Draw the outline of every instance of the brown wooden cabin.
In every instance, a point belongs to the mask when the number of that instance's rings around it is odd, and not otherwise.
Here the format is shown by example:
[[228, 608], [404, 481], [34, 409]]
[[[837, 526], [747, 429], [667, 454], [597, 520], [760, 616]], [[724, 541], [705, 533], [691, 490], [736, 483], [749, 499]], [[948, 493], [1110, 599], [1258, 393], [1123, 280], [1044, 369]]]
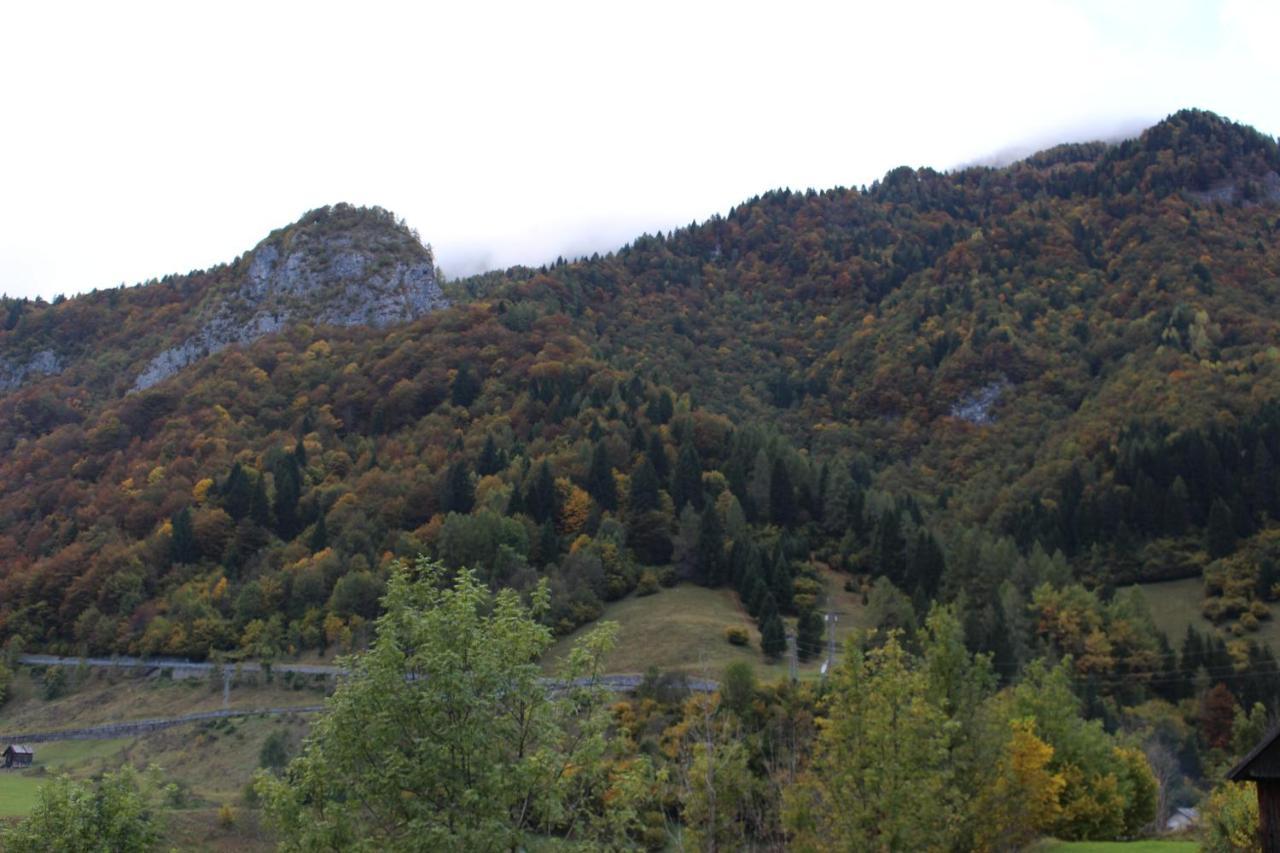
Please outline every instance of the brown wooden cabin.
[[3, 768], [12, 768], [27, 767], [32, 764], [34, 757], [34, 751], [31, 747], [15, 744], [10, 744], [5, 749], [3, 753]]
[[1227, 778], [1238, 782], [1255, 781], [1259, 805], [1260, 840], [1264, 853], [1280, 853], [1280, 726], [1270, 732], [1258, 745], [1228, 772]]

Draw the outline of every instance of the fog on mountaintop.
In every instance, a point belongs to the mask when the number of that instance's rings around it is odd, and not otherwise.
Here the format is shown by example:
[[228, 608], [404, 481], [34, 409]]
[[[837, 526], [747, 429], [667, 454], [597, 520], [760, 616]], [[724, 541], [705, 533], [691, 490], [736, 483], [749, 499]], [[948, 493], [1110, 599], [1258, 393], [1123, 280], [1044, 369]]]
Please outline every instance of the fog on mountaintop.
[[[277, 202], [269, 216], [265, 207], [239, 211], [232, 222], [223, 217], [189, 227], [179, 242], [151, 232], [156, 223], [137, 223], [130, 233], [109, 237], [93, 251], [72, 256], [43, 253], [37, 246], [0, 247], [0, 294], [45, 298], [152, 279], [228, 262], [249, 249], [273, 229], [284, 226], [318, 204], [346, 201], [360, 205], [384, 205], [420, 232], [422, 240], [433, 248], [437, 264], [449, 280], [516, 266], [535, 266], [613, 252], [645, 233], [667, 232], [729, 212], [732, 207], [783, 185], [763, 175], [758, 179], [734, 173], [715, 185], [693, 185], [672, 174], [672, 185], [653, 188], [640, 200], [621, 190], [616, 196], [591, 196], [590, 190], [566, 175], [560, 205], [537, 206], [531, 198], [518, 198], [497, 212], [474, 207], [468, 212], [455, 212], [449, 200], [406, 195], [395, 199], [379, 198], [374, 190], [348, 198], [307, 199], [290, 211]], [[1097, 118], [1039, 132], [979, 157], [952, 162], [850, 162], [846, 170], [813, 189], [870, 185], [896, 166], [931, 167], [945, 172], [975, 166], [1000, 167], [1055, 145], [1094, 141], [1114, 142], [1137, 135], [1160, 119], [1156, 116]], [[793, 182], [789, 189], [804, 191], [810, 187]]]
[[[621, 211], [603, 221], [600, 217], [563, 221], [554, 225], [531, 223], [523, 231], [463, 240], [442, 240], [423, 234], [423, 239], [431, 243], [437, 262], [449, 280], [514, 266], [538, 266], [552, 263], [558, 258], [569, 260], [615, 251], [643, 234], [674, 230], [716, 215], [726, 215], [730, 207], [778, 187], [764, 186], [743, 186], [739, 198], [722, 205], [690, 209], [697, 203], [673, 193], [670, 214], [629, 215]], [[1054, 130], [1046, 130], [975, 159], [951, 164], [899, 163], [873, 174], [859, 172], [855, 182], [815, 187], [818, 191], [840, 185], [865, 186], [881, 178], [885, 172], [898, 165], [928, 166], [945, 172], [979, 166], [1002, 167], [1056, 145], [1100, 141], [1113, 143], [1138, 136], [1146, 128], [1160, 121], [1161, 115], [1112, 119], [1095, 119]], [[793, 191], [809, 188], [792, 186]], [[618, 200], [625, 207], [626, 199]]]

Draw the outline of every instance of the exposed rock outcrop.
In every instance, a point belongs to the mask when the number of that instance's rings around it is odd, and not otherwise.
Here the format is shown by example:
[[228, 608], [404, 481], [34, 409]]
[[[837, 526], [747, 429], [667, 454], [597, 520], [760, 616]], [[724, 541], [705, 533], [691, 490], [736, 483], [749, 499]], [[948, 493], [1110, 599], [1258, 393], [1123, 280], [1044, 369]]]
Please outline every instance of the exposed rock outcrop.
[[133, 390], [149, 388], [201, 358], [235, 344], [246, 344], [298, 322], [343, 326], [364, 325], [379, 327], [407, 321], [448, 304], [437, 280], [432, 253], [411, 230], [385, 210], [339, 205], [310, 212], [295, 224], [270, 235], [236, 266], [243, 271], [237, 287], [209, 294], [199, 308], [196, 333], [156, 355], [136, 379]]
[[949, 416], [980, 426], [988, 426], [995, 422], [993, 409], [1003, 395], [1012, 386], [1006, 377], [1001, 378], [986, 385], [952, 405]]
[[31, 378], [38, 376], [58, 375], [65, 367], [63, 360], [52, 350], [46, 349], [38, 352], [26, 359], [16, 360], [7, 360], [0, 357], [0, 393], [15, 390]]

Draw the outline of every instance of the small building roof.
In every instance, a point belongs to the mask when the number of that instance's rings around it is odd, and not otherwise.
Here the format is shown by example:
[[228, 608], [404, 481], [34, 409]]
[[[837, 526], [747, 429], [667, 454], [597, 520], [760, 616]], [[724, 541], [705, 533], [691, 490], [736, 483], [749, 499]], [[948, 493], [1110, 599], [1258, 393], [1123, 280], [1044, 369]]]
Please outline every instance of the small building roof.
[[18, 744], [11, 744], [5, 749], [5, 753], [34, 755], [34, 751], [31, 747]]
[[1280, 725], [1273, 729], [1245, 756], [1227, 773], [1227, 779], [1234, 781], [1280, 781]]

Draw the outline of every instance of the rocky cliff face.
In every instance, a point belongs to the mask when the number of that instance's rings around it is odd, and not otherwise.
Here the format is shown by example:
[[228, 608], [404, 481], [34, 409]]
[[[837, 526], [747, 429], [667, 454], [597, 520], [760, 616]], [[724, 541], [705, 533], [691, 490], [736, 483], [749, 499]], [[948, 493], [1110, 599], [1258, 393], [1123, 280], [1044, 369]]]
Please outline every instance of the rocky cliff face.
[[341, 205], [312, 211], [292, 226], [273, 233], [237, 264], [237, 286], [208, 294], [199, 306], [196, 332], [156, 355], [136, 378], [134, 391], [150, 387], [199, 359], [235, 344], [246, 344], [298, 322], [344, 326], [358, 325], [385, 326], [413, 319], [448, 304], [436, 278], [432, 254], [409, 229], [384, 210]]
[[65, 368], [62, 359], [52, 350], [45, 349], [36, 353], [29, 358], [21, 359], [0, 359], [0, 394], [15, 389], [34, 377], [56, 375]]

